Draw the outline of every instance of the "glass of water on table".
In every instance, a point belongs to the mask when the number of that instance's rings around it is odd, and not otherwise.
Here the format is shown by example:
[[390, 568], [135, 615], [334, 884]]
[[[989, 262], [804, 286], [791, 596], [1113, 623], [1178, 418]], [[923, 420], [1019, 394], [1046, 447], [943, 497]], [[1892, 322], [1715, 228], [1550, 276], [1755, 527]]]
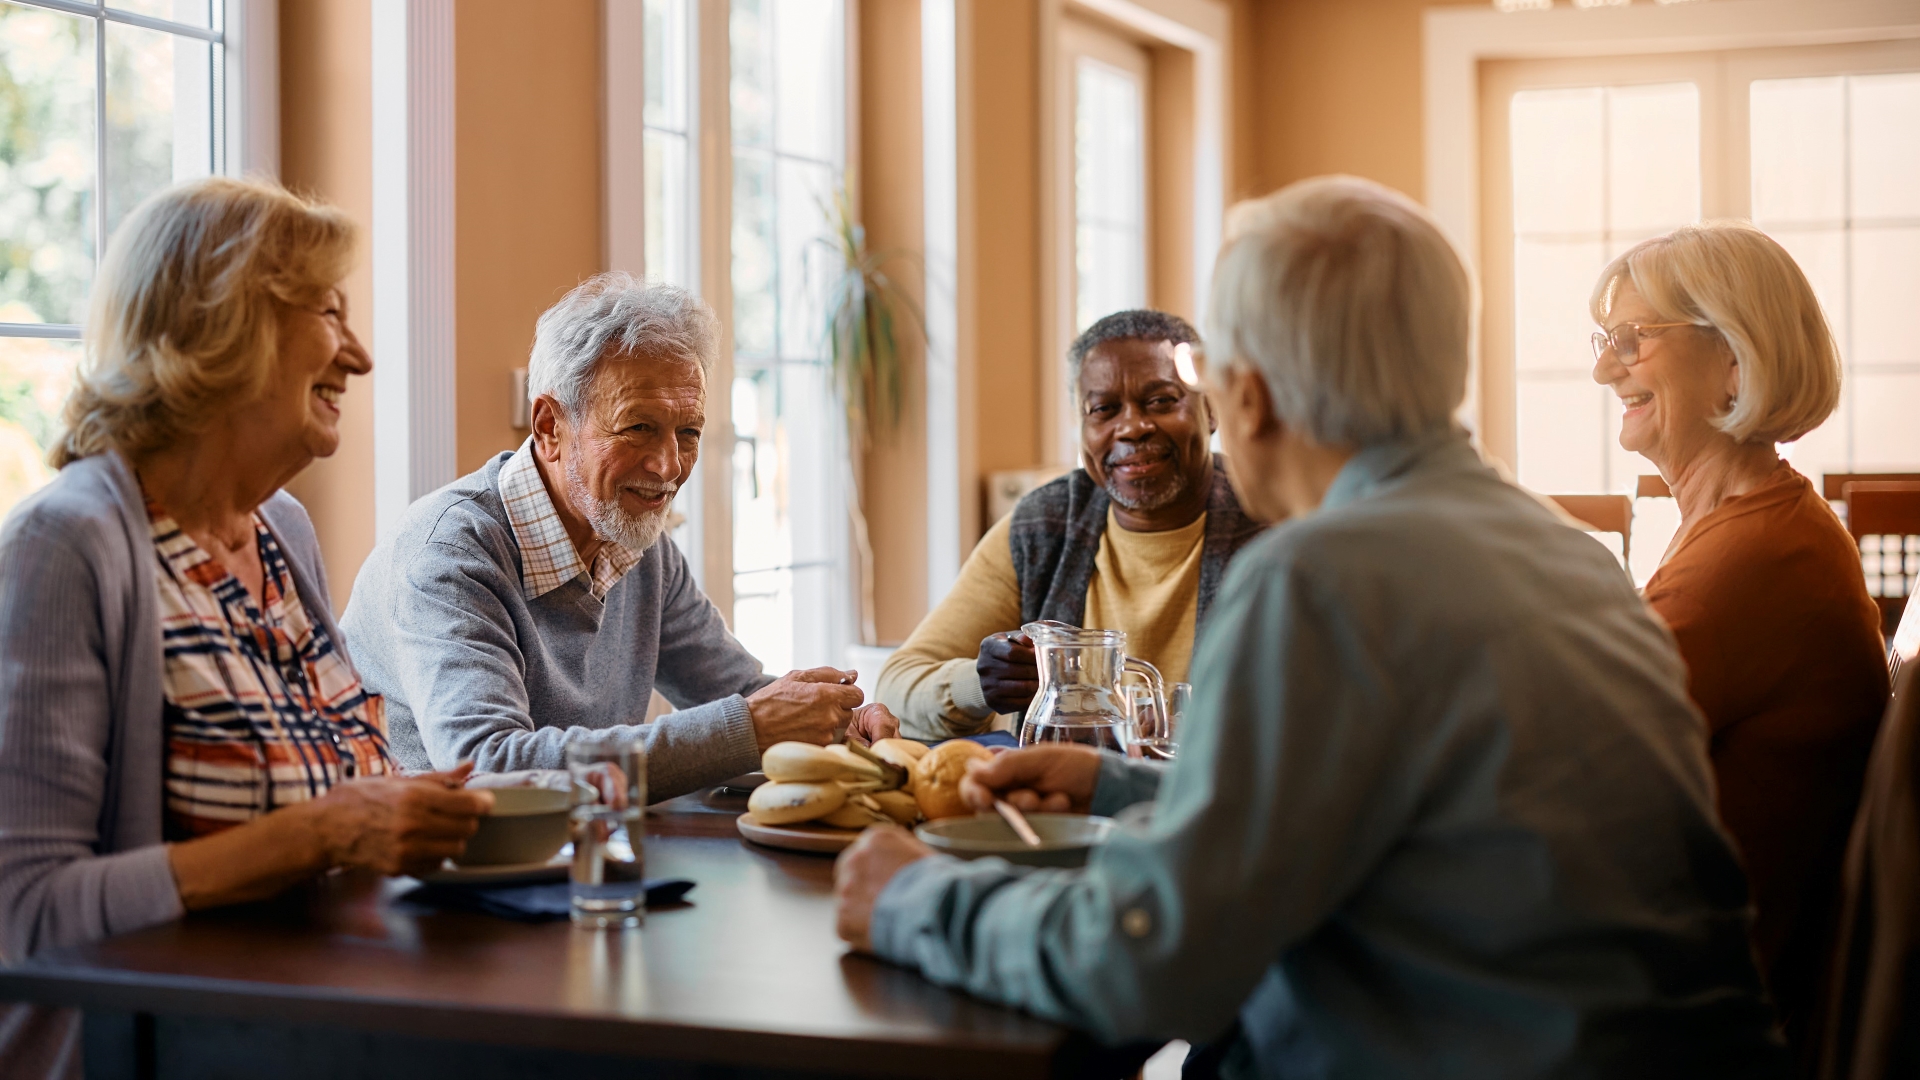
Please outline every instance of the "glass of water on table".
[[1126, 689], [1126, 699], [1129, 706], [1133, 738], [1133, 749], [1141, 758], [1151, 761], [1173, 761], [1177, 755], [1177, 735], [1191, 700], [1192, 688], [1187, 682], [1171, 684], [1166, 700], [1166, 713], [1162, 716], [1149, 688], [1142, 685], [1129, 685]]
[[570, 867], [572, 921], [575, 925], [594, 928], [639, 927], [644, 919], [644, 817], [646, 802], [646, 754], [637, 737], [612, 732], [586, 733], [569, 740], [565, 756], [574, 792], [571, 816], [572, 859]]

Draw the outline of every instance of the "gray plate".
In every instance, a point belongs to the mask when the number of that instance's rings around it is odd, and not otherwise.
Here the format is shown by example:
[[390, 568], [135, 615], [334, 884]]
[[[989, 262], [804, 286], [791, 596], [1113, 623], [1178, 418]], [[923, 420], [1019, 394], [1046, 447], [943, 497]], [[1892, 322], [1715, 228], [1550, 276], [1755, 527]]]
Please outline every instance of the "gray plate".
[[988, 813], [970, 817], [944, 818], [922, 824], [916, 830], [917, 837], [938, 851], [968, 859], [994, 855], [1015, 863], [1035, 866], [1076, 867], [1084, 864], [1092, 847], [1105, 842], [1116, 826], [1111, 818], [1072, 814], [1032, 813], [1026, 816], [1043, 843], [1039, 849], [1026, 846], [1000, 816]]

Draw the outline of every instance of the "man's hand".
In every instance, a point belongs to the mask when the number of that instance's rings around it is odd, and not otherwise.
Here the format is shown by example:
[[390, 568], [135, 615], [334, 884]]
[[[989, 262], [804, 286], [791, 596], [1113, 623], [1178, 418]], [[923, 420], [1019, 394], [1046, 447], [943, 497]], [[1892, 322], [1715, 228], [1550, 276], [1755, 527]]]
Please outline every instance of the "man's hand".
[[479, 818], [493, 809], [492, 792], [462, 787], [473, 765], [464, 763], [452, 770], [403, 778], [378, 777], [349, 780], [336, 785], [313, 805], [319, 816], [319, 830], [331, 865], [368, 868], [385, 875], [418, 874], [438, 869], [444, 859], [459, 856], [478, 826]]
[[1101, 753], [1092, 747], [1069, 744], [1051, 744], [1006, 751], [984, 760], [970, 762], [959, 789], [962, 798], [979, 811], [992, 811], [994, 798], [1000, 797], [1024, 811], [1087, 813], [1099, 777]]
[[976, 667], [987, 704], [998, 713], [1015, 713], [1025, 709], [1037, 692], [1039, 677], [1034, 647], [1027, 635], [1019, 632], [1007, 632], [989, 635], [980, 644]]
[[849, 733], [870, 746], [878, 740], [898, 737], [899, 721], [884, 704], [874, 702], [854, 709]]
[[853, 673], [827, 667], [790, 672], [750, 696], [747, 701], [759, 749], [763, 751], [778, 742], [796, 741], [822, 745], [835, 741], [853, 722], [852, 710], [862, 704], [865, 695], [852, 683]]
[[898, 826], [884, 825], [868, 827], [856, 841], [838, 856], [835, 867], [836, 922], [838, 934], [860, 952], [872, 952], [870, 933], [874, 903], [885, 887], [904, 866], [934, 853], [932, 849]]

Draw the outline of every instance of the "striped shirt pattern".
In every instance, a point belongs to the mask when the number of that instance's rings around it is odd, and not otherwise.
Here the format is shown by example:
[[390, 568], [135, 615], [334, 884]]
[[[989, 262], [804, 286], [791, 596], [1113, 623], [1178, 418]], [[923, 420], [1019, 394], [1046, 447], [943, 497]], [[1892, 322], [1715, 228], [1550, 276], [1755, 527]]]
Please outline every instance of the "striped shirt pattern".
[[527, 599], [534, 599], [586, 573], [589, 591], [595, 600], [603, 601], [608, 592], [642, 557], [617, 543], [603, 543], [590, 568], [584, 565], [555, 508], [533, 458], [531, 435], [500, 469], [498, 480], [500, 494], [521, 558], [521, 578]]
[[309, 616], [298, 595], [287, 560], [269, 528], [256, 513], [253, 519], [263, 570], [263, 601], [258, 606], [237, 577], [184, 533], [164, 510], [150, 502], [147, 509], [156, 552], [167, 748], [165, 774], [167, 839], [183, 840], [216, 832], [290, 804], [316, 798], [344, 779], [397, 772], [387, 751], [381, 697], [366, 692], [346, 656]]

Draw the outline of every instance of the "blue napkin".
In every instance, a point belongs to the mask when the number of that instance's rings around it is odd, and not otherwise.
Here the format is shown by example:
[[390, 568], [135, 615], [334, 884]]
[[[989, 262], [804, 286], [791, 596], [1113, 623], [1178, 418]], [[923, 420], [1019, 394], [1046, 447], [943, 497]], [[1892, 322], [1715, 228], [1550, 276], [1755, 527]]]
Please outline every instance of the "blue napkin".
[[963, 737], [965, 741], [974, 742], [987, 747], [1002, 747], [1011, 749], [1019, 747], [1016, 737], [1010, 732], [1002, 731], [994, 731], [976, 735]]
[[[520, 922], [541, 922], [567, 918], [571, 910], [570, 882], [558, 882], [516, 885], [476, 886], [423, 884], [401, 895], [400, 900], [430, 906], [475, 912]], [[643, 882], [646, 906], [655, 907], [679, 902], [696, 883], [686, 879], [651, 879]]]

